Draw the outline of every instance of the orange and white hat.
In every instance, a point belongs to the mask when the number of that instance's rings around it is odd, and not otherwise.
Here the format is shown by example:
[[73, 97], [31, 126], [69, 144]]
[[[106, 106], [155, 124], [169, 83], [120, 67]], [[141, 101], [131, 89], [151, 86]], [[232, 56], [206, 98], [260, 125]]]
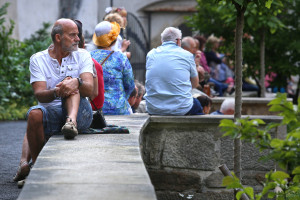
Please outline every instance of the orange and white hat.
[[92, 39], [94, 44], [97, 46], [104, 47], [108, 47], [113, 43], [111, 42], [115, 41], [120, 33], [120, 26], [118, 23], [114, 22], [103, 21], [96, 25], [94, 34]]

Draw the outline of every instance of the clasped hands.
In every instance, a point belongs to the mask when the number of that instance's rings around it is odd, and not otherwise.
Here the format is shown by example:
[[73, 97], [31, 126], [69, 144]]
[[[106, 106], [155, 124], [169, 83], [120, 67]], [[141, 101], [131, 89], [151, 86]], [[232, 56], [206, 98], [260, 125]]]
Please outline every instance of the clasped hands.
[[72, 95], [77, 94], [79, 93], [78, 84], [79, 86], [78, 80], [75, 78], [70, 77], [66, 77], [64, 80], [57, 84], [55, 90], [56, 96], [57, 96], [61, 97], [66, 98]]

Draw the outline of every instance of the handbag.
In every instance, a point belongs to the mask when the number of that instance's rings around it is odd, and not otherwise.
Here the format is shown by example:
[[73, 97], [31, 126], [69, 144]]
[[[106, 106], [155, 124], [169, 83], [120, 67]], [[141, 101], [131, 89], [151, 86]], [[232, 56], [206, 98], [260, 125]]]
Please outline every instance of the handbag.
[[[101, 129], [107, 127], [107, 124], [103, 114], [102, 109], [98, 109], [92, 100], [90, 99], [91, 102], [96, 110], [97, 111], [93, 112], [93, 118], [90, 128], [97, 129]], [[102, 65], [103, 65], [105, 61], [109, 58], [112, 53], [114, 53], [114, 51], [112, 51], [105, 59], [101, 64]]]
[[103, 114], [102, 109], [98, 109], [92, 100], [91, 101], [93, 105], [97, 110], [94, 112], [93, 113], [93, 118], [90, 128], [97, 129], [101, 129], [107, 127], [107, 124]]

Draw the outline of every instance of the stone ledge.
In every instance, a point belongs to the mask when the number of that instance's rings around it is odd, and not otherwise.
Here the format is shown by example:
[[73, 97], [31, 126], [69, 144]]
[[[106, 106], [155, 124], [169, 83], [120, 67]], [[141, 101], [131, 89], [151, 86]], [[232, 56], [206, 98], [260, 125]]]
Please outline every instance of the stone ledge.
[[152, 200], [156, 199], [156, 195], [148, 174], [146, 170], [140, 154], [139, 137], [140, 133], [148, 123], [149, 117], [147, 114], [124, 116], [106, 116], [108, 124], [115, 124], [121, 126], [125, 126], [129, 128], [131, 134], [98, 134], [88, 135], [80, 134], [73, 140], [64, 140], [62, 135], [52, 136], [40, 154], [31, 172], [26, 181], [26, 183], [19, 196], [19, 200], [36, 199], [34, 200], [53, 199], [71, 200], [78, 199], [104, 199], [117, 200], [121, 199], [130, 200], [135, 199]]
[[[204, 115], [184, 116], [165, 116], [151, 115], [150, 118], [150, 123], [170, 123], [183, 124], [187, 123], [192, 124], [197, 123], [214, 123], [212, 124], [218, 123], [223, 119], [234, 119], [234, 115]], [[249, 117], [249, 119], [261, 119], [265, 121], [266, 123], [271, 122], [279, 122], [283, 119], [282, 118], [281, 116], [275, 116], [257, 115], [242, 115], [242, 118], [246, 118]]]
[[[35, 199], [39, 200], [48, 199], [115, 199], [156, 199], [156, 195], [145, 166], [145, 162], [151, 169], [150, 173], [155, 183], [160, 182], [163, 177], [170, 177], [179, 184], [175, 186], [167, 180], [163, 180], [164, 185], [160, 185], [159, 189], [166, 190], [171, 189], [165, 193], [160, 190], [157, 191], [158, 199], [164, 199], [164, 194], [168, 195], [173, 193], [172, 188], [183, 192], [190, 191], [196, 192], [195, 197], [199, 195], [204, 198], [217, 199], [224, 194], [230, 194], [219, 189], [219, 183], [211, 180], [215, 178], [209, 175], [220, 172], [216, 168], [222, 161], [222, 157], [231, 162], [231, 158], [226, 158], [223, 153], [227, 152], [231, 154], [231, 150], [227, 148], [233, 144], [227, 145], [226, 141], [230, 143], [229, 139], [219, 139], [221, 135], [217, 126], [221, 119], [233, 119], [233, 116], [212, 116], [208, 115], [196, 116], [150, 116], [146, 114], [137, 114], [129, 116], [106, 116], [108, 123], [128, 127], [131, 134], [109, 134], [79, 135], [75, 140], [67, 141], [61, 136], [53, 136], [43, 149], [22, 190], [18, 199]], [[259, 118], [267, 122], [280, 122], [283, 117], [273, 116], [259, 116], [241, 116], [253, 119]], [[249, 183], [256, 182], [250, 175]], [[189, 156], [185, 153], [186, 149], [190, 154], [198, 156]], [[192, 181], [194, 188], [187, 184]], [[193, 129], [184, 131], [188, 127]], [[166, 176], [162, 175], [166, 169]], [[222, 151], [222, 145], [226, 146]], [[180, 185], [185, 186], [180, 189]], [[161, 154], [162, 149], [165, 153]]]

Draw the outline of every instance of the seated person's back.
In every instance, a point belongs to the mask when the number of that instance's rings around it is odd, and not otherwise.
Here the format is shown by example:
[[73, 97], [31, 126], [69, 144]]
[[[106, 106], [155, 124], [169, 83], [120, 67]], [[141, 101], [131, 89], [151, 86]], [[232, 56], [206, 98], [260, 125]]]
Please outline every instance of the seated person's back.
[[157, 48], [150, 51], [147, 56], [146, 65], [146, 84], [145, 82], [146, 93], [144, 97], [146, 101], [147, 110], [149, 114], [160, 115], [184, 115], [189, 112], [193, 105], [193, 100], [191, 92], [192, 88], [191, 78], [198, 77], [194, 59], [192, 54], [180, 47], [181, 43], [180, 39], [181, 37], [181, 32], [177, 29], [180, 33], [177, 38], [173, 38], [173, 41], [164, 41], [163, 35], [166, 30], [172, 28], [172, 27], [166, 29], [162, 34], [162, 40], [163, 44]]

